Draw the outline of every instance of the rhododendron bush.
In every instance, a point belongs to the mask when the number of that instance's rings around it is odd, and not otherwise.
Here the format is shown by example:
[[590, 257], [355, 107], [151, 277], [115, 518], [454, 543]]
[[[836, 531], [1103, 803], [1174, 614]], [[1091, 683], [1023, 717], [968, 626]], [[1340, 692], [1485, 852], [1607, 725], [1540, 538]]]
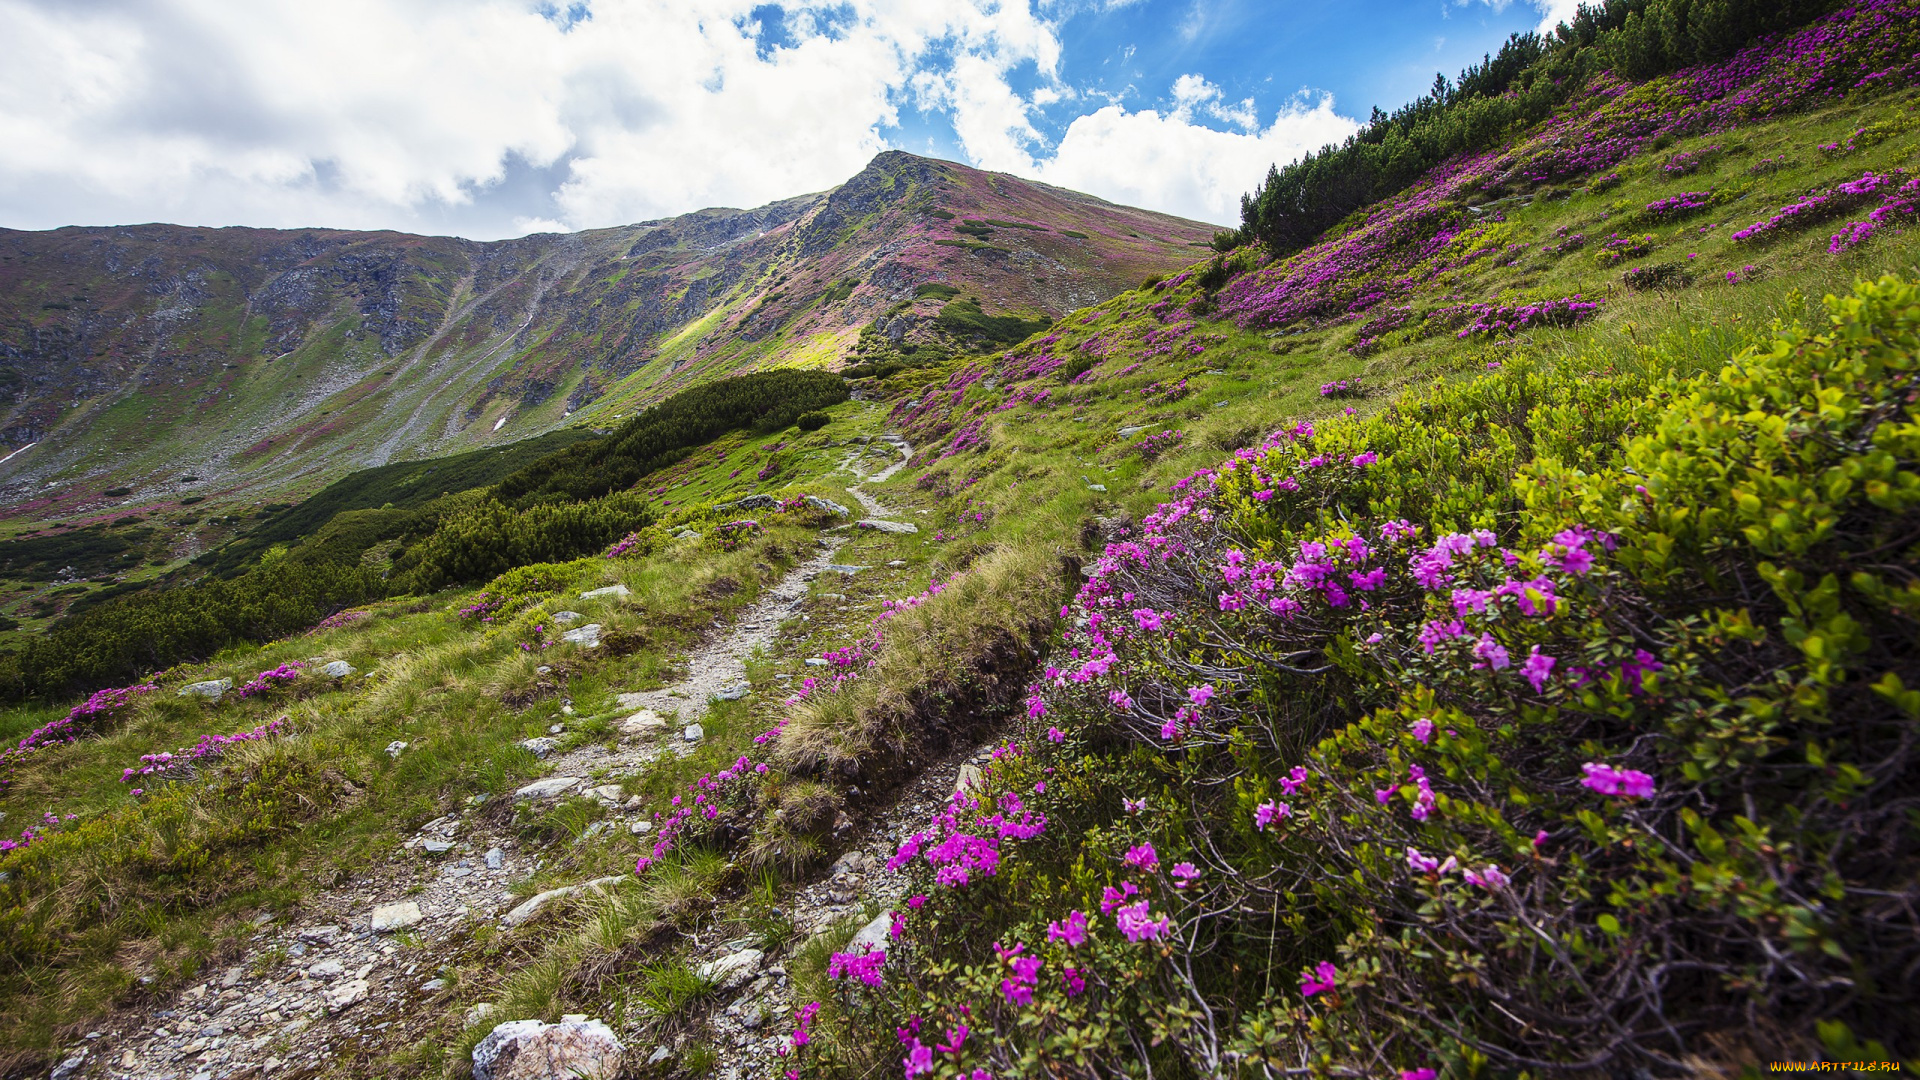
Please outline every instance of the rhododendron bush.
[[1885, 1058], [1912, 1053], [1920, 940], [1914, 835], [1920, 549], [1920, 289], [1889, 277], [1830, 303], [1830, 326], [1791, 329], [1700, 377], [1544, 371], [1525, 361], [1364, 419], [1295, 425], [1193, 477], [1094, 564], [1015, 733], [976, 784], [902, 845], [891, 866], [912, 878], [877, 980], [859, 991], [874, 1029], [893, 1032], [905, 1076], [1278, 1075], [1673, 1075], [1730, 1055], [1809, 1056], [1822, 1039]]

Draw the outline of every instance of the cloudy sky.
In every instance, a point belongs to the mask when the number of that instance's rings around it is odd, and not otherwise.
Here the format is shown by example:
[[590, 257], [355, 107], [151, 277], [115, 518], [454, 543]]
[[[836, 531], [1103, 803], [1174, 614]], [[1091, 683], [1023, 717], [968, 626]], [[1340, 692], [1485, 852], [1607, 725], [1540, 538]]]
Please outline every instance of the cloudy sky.
[[750, 206], [835, 185], [884, 148], [903, 149], [1060, 184], [1126, 203], [1224, 224], [1236, 223], [1238, 199], [1273, 163], [1346, 136], [1375, 104], [1391, 109], [1494, 48], [1508, 35], [1570, 11], [1573, 0], [836, 0], [832, 3], [664, 0], [0, 0], [0, 228], [162, 221], [202, 225], [375, 227], [489, 238], [629, 223], [712, 206]]

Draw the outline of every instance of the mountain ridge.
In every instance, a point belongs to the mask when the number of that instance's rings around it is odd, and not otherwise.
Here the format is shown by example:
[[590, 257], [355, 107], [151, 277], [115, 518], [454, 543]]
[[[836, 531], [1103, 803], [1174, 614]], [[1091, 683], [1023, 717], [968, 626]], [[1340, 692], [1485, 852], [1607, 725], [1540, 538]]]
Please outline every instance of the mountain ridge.
[[914, 297], [915, 287], [933, 282], [976, 296], [989, 311], [1054, 318], [1189, 261], [1212, 227], [953, 163], [888, 150], [844, 184], [746, 209], [715, 207], [632, 225], [487, 242], [382, 231], [140, 225], [0, 233], [0, 455], [18, 452], [0, 473], [0, 518], [152, 512], [195, 496], [217, 503], [313, 489], [354, 468], [495, 445], [580, 420], [612, 419], [701, 380], [768, 366], [835, 366], [847, 361], [866, 326], [887, 318], [893, 345], [940, 340], [931, 324], [944, 297]]

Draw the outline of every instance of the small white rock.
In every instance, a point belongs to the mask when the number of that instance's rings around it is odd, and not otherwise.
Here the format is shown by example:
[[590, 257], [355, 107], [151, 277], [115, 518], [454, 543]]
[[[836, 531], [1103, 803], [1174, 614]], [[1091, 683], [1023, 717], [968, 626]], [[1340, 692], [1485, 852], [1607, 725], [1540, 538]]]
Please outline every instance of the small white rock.
[[339, 982], [322, 991], [322, 999], [329, 1012], [339, 1012], [366, 998], [370, 990], [370, 983], [363, 978]]
[[630, 595], [630, 591], [624, 584], [616, 584], [611, 586], [585, 591], [580, 594], [580, 599], [596, 599], [606, 597], [613, 597], [622, 598]]
[[370, 917], [370, 929], [376, 933], [390, 932], [414, 926], [423, 921], [424, 915], [416, 902], [408, 900], [374, 907]]

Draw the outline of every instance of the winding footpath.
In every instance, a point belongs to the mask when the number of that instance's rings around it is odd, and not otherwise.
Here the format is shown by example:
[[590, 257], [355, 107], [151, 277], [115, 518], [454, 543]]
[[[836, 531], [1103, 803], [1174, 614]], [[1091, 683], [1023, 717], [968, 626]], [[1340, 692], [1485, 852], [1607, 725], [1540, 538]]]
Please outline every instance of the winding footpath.
[[[260, 1077], [307, 1079], [376, 1059], [431, 1033], [458, 993], [437, 973], [468, 948], [480, 923], [511, 930], [569, 896], [616, 885], [628, 875], [582, 881], [522, 899], [511, 890], [551, 858], [551, 849], [518, 841], [497, 795], [422, 825], [399, 852], [356, 879], [313, 893], [287, 923], [261, 916], [238, 961], [216, 970], [157, 1009], [124, 1012], [89, 1035], [54, 1071], [59, 1080], [89, 1076], [131, 1080], [238, 1080]], [[601, 740], [560, 752], [555, 740], [528, 740], [528, 747], [547, 756], [553, 771], [510, 796], [517, 801], [546, 801], [580, 794], [600, 801], [610, 812], [589, 830], [623, 828], [644, 837], [653, 826], [609, 778], [639, 773], [664, 753], [688, 754], [705, 736], [699, 725], [711, 700], [750, 694], [745, 664], [755, 653], [776, 653], [782, 623], [797, 614], [815, 577], [838, 567], [832, 560], [847, 537], [826, 533], [818, 550], [688, 656], [685, 679], [666, 688], [617, 695], [624, 719], [613, 751]], [[949, 798], [968, 758], [983, 758], [983, 751], [931, 764], [891, 805], [862, 824], [843, 819], [835, 838], [847, 849], [823, 876], [792, 894], [785, 913], [803, 938], [902, 899], [901, 886], [883, 865], [898, 843]], [[783, 965], [737, 941], [714, 944], [696, 960], [719, 990], [709, 1025], [723, 1079], [747, 1080], [771, 1069], [797, 1006]], [[869, 516], [862, 525], [904, 532], [913, 528], [863, 487], [890, 479], [913, 458], [913, 448], [897, 435], [883, 437], [901, 459], [864, 476], [855, 461], [871, 447], [856, 450], [841, 467], [861, 478], [850, 490]], [[629, 1062], [672, 1060], [686, 1045], [628, 1046]], [[469, 1010], [469, 1021], [491, 1016], [484, 1004]]]

